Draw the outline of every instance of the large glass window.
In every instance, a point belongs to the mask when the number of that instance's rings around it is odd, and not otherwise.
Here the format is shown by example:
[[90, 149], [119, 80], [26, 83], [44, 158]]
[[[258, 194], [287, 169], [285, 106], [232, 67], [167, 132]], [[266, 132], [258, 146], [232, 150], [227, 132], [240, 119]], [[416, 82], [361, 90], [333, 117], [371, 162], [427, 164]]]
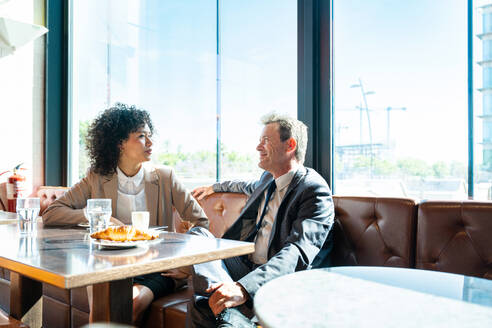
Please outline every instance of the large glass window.
[[474, 66], [474, 76], [475, 94], [474, 101], [475, 105], [474, 130], [475, 151], [474, 178], [474, 199], [492, 199], [492, 1], [487, 0], [485, 1], [476, 1], [474, 11], [474, 50], [475, 57], [473, 58]]
[[467, 108], [467, 1], [459, 0], [372, 1], [356, 0], [333, 0], [334, 120], [334, 185], [336, 194], [399, 196], [421, 199], [467, 199]]
[[[174, 167], [188, 187], [211, 183], [219, 175], [223, 178], [257, 178], [255, 146], [259, 135], [259, 118], [271, 109], [296, 115], [296, 88], [297, 0], [237, 1], [196, 0], [192, 1], [132, 0], [90, 1], [73, 1], [72, 106], [71, 184], [86, 174], [88, 160], [85, 151], [84, 138], [89, 123], [99, 112], [117, 102], [132, 104], [149, 111], [157, 129], [154, 145], [153, 161]], [[222, 148], [217, 166], [217, 144]]]
[[248, 1], [236, 0], [221, 1], [220, 14], [221, 95], [222, 119], [222, 142], [223, 146], [222, 163], [222, 179], [232, 179], [258, 177], [257, 156], [255, 148], [262, 128], [260, 118], [267, 113], [274, 111], [296, 117], [297, 111], [297, 1], [287, 0], [252, 0]]

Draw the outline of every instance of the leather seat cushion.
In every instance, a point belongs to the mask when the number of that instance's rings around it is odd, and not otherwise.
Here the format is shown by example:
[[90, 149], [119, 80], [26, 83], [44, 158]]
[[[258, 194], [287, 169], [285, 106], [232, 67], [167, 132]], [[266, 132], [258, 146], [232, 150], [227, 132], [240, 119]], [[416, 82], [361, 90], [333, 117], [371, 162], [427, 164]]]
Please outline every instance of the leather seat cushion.
[[[184, 327], [184, 320], [186, 316], [186, 310], [188, 301], [191, 299], [192, 293], [192, 288], [184, 288], [176, 292], [162, 297], [156, 300], [151, 304], [147, 318], [144, 327], [148, 328], [161, 327]], [[172, 325], [167, 325], [169, 321], [173, 322]]]

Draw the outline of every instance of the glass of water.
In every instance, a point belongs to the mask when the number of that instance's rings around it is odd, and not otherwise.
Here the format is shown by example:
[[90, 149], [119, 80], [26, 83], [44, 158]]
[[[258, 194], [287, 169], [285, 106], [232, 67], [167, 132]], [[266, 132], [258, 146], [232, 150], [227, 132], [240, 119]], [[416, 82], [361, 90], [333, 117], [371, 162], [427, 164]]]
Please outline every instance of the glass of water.
[[88, 199], [87, 202], [86, 213], [90, 228], [90, 233], [97, 232], [95, 231], [103, 230], [107, 228], [109, 224], [112, 212], [111, 199]]
[[37, 218], [39, 214], [40, 208], [40, 198], [17, 198], [16, 205], [16, 209], [18, 216], [18, 226], [20, 234], [25, 234], [32, 235], [36, 233], [36, 224]]

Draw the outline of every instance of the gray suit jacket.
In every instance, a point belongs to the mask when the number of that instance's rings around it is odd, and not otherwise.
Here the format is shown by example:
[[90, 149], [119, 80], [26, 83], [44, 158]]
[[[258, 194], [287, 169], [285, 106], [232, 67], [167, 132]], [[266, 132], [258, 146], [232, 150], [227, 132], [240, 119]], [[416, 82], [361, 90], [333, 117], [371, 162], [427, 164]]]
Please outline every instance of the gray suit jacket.
[[[248, 292], [252, 298], [260, 287], [267, 282], [277, 277], [298, 271], [327, 264], [327, 260], [332, 246], [331, 230], [334, 220], [334, 208], [330, 190], [325, 180], [313, 169], [301, 167], [294, 176], [280, 205], [271, 233], [268, 252], [268, 262], [257, 267], [238, 281]], [[214, 184], [214, 192], [241, 192], [250, 196], [239, 217], [225, 233], [223, 238], [238, 240], [244, 240], [254, 228], [256, 221], [260, 204], [263, 198], [264, 192], [274, 177], [266, 171], [257, 182], [244, 182], [236, 181]]]
[[[179, 181], [171, 168], [163, 166], [156, 166], [144, 164], [144, 186], [149, 217], [150, 225], [166, 225], [173, 228], [173, 205], [184, 220], [190, 221], [195, 225], [208, 228], [208, 219], [199, 204]], [[116, 216], [118, 181], [116, 173], [107, 176], [103, 176], [90, 171], [86, 177], [76, 184], [63, 196], [52, 203], [42, 215], [44, 225], [72, 225], [86, 221], [82, 210], [86, 205], [87, 199], [94, 198], [112, 198], [112, 208], [113, 216]], [[122, 222], [126, 224], [131, 224], [131, 222]]]

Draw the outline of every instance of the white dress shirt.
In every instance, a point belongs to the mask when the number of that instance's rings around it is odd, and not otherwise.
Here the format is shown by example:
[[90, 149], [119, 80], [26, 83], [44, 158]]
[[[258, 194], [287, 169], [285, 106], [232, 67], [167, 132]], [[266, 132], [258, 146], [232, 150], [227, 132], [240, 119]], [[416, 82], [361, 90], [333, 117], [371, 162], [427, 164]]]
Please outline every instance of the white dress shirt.
[[[270, 199], [267, 206], [265, 215], [261, 226], [257, 234], [255, 241], [255, 252], [250, 257], [251, 261], [257, 264], [263, 264], [267, 262], [268, 258], [268, 247], [273, 225], [280, 205], [293, 178], [298, 169], [298, 166], [287, 173], [275, 179], [276, 186], [277, 186]], [[265, 190], [263, 199], [260, 205], [256, 222], [258, 223], [261, 217], [262, 211], [265, 201], [267, 190]]]
[[132, 177], [126, 176], [117, 166], [118, 188], [117, 209], [116, 218], [127, 224], [131, 224], [131, 213], [134, 211], [147, 211], [147, 207], [145, 193], [144, 171], [143, 164], [138, 173]]

